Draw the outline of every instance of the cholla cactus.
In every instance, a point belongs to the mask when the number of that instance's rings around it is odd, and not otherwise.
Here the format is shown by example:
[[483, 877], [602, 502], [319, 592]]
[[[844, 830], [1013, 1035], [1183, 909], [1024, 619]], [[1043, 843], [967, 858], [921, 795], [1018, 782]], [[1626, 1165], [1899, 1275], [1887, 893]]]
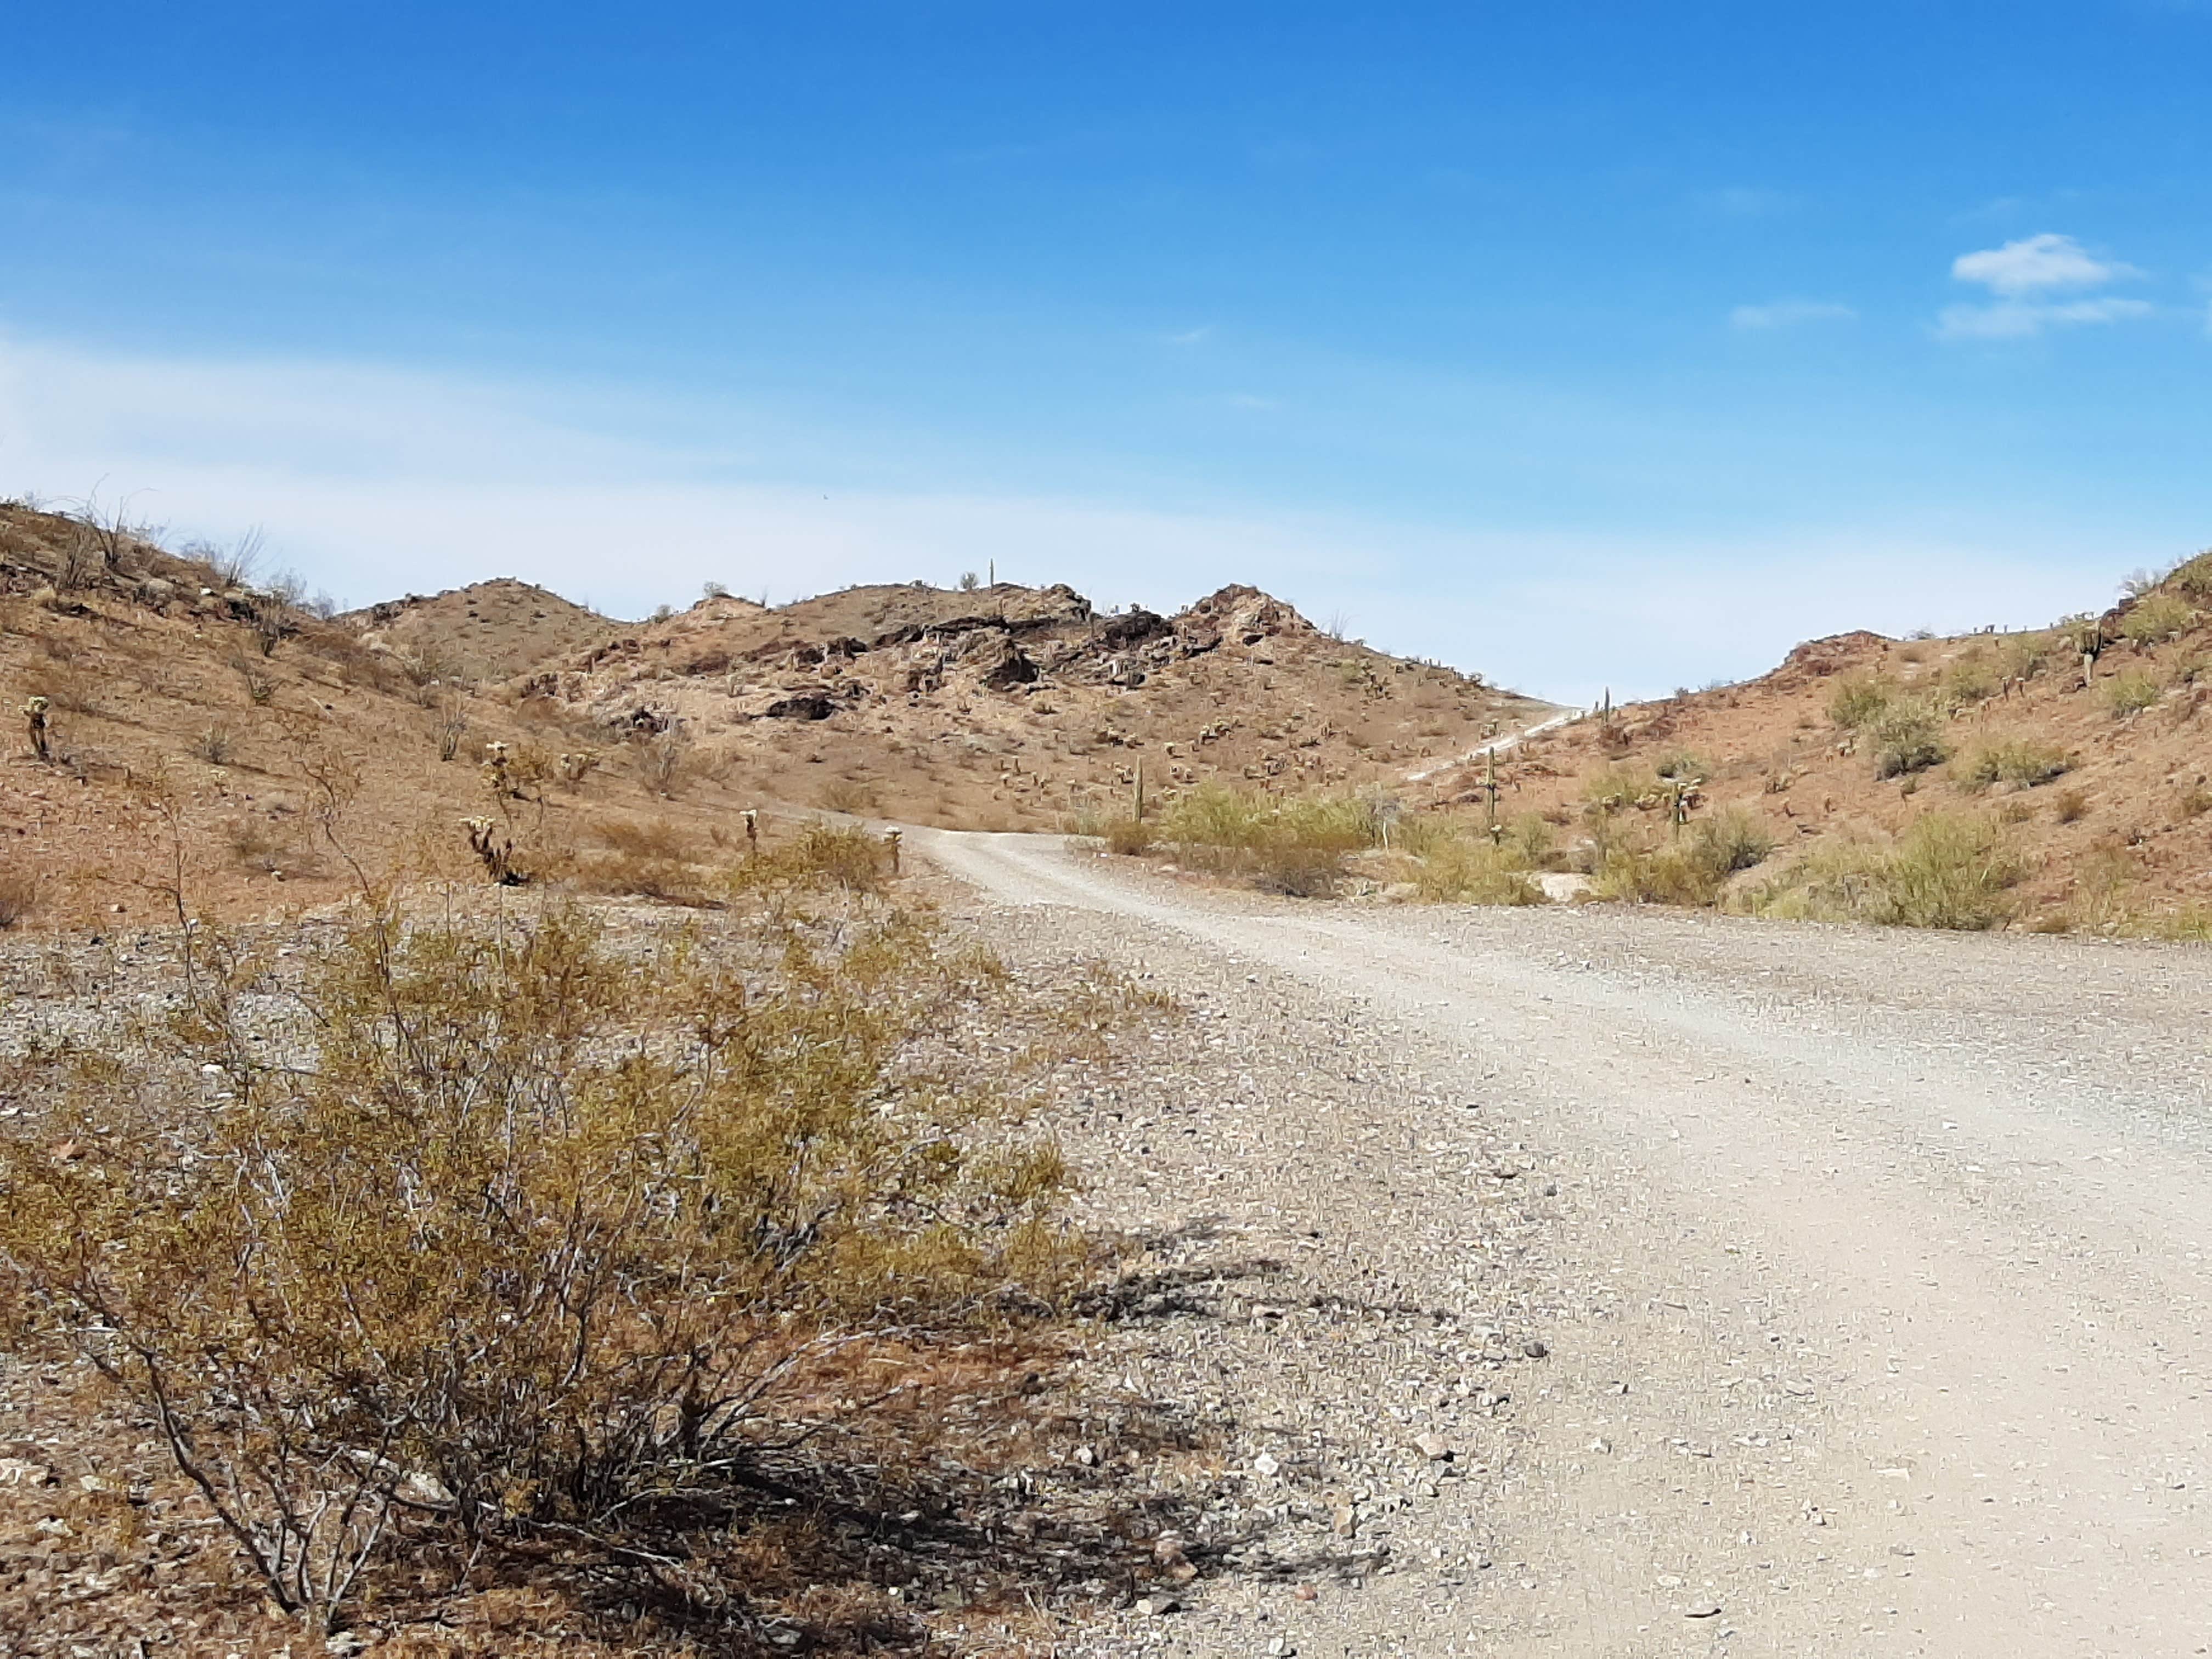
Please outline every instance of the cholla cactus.
[[599, 763], [600, 756], [597, 750], [586, 749], [580, 751], [560, 753], [556, 761], [556, 774], [562, 783], [571, 788], [577, 787]]
[[481, 772], [487, 786], [495, 798], [503, 798], [512, 792], [513, 783], [510, 769], [509, 745], [501, 740], [486, 744], [486, 756]]
[[521, 879], [513, 866], [513, 842], [496, 819], [472, 817], [460, 820], [471, 848], [484, 866], [490, 879], [501, 885], [519, 884]]
[[42, 762], [51, 761], [49, 726], [50, 700], [44, 696], [33, 695], [27, 700], [22, 709], [33, 754]]

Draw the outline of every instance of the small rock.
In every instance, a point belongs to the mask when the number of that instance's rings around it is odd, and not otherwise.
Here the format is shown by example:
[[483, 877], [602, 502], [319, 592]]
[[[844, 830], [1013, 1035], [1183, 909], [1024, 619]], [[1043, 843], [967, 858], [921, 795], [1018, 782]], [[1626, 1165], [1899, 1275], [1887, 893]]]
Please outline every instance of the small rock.
[[1547, 1345], [1539, 1340], [1532, 1339], [1522, 1344], [1522, 1352], [1528, 1358], [1539, 1359], [1546, 1358], [1548, 1353]]
[[1443, 1437], [1432, 1432], [1425, 1432], [1415, 1437], [1413, 1443], [1423, 1456], [1432, 1461], [1449, 1461], [1455, 1455], [1451, 1447]]
[[1301, 1602], [1312, 1602], [1317, 1599], [1318, 1592], [1316, 1587], [1310, 1583], [1300, 1583], [1293, 1589], [1293, 1599]]
[[1715, 1617], [1722, 1611], [1720, 1605], [1716, 1602], [1702, 1602], [1684, 1609], [1683, 1616], [1686, 1619], [1698, 1620]]
[[1172, 1595], [1154, 1595], [1139, 1599], [1134, 1603], [1133, 1611], [1141, 1615], [1158, 1616], [1173, 1613], [1181, 1610], [1181, 1602]]
[[1281, 1463], [1271, 1453], [1262, 1452], [1252, 1460], [1251, 1468], [1255, 1473], [1265, 1478], [1273, 1478], [1280, 1472]]
[[1279, 1635], [1271, 1639], [1264, 1650], [1270, 1659], [1290, 1659], [1298, 1652], [1287, 1638]]

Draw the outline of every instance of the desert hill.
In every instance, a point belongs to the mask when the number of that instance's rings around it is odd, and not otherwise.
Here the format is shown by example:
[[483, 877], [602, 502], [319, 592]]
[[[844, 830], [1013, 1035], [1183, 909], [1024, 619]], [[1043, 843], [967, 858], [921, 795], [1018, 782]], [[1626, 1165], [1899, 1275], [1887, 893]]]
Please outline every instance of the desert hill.
[[480, 681], [505, 679], [556, 657], [589, 646], [617, 631], [623, 625], [531, 583], [501, 577], [430, 596], [412, 595], [377, 604], [335, 619], [362, 635], [363, 645], [416, 665], [424, 678]]
[[1137, 609], [1101, 616], [1073, 589], [1000, 584], [964, 592], [915, 585], [861, 586], [768, 610], [720, 596], [540, 668], [515, 684], [523, 700], [609, 733], [672, 738], [717, 757], [767, 797], [933, 823], [1013, 829], [1046, 829], [1133, 797], [1140, 768], [1149, 799], [1163, 802], [1205, 779], [1229, 779], [1279, 793], [1393, 781], [1423, 760], [1449, 757], [1541, 716], [1549, 707], [1436, 665], [1410, 661], [1326, 635], [1284, 604], [1250, 586], [1229, 586], [1170, 617]]
[[[1683, 829], [1733, 812], [1761, 825], [1777, 845], [1765, 861], [1729, 878], [1740, 889], [1767, 881], [1792, 863], [1843, 845], [1887, 845], [1931, 812], [1990, 827], [1992, 854], [2015, 861], [2021, 874], [2008, 906], [2021, 925], [2049, 929], [2198, 931], [2212, 911], [2212, 730], [2202, 717], [2212, 691], [2212, 558], [2205, 555], [2134, 591], [2106, 615], [2069, 618], [2048, 630], [1898, 640], [1858, 631], [1802, 644], [1773, 672], [1747, 682], [1592, 714], [1500, 757], [1501, 815], [1535, 814], [1553, 826], [1560, 857], [1587, 865], [1598, 840], [1638, 836], [1661, 845], [1673, 836], [1678, 781], [1690, 783]], [[1465, 815], [1487, 814], [1486, 766], [1449, 768], [1425, 781], [1426, 803]]]
[[[181, 556], [146, 535], [16, 505], [0, 507], [0, 687], [11, 730], [0, 749], [0, 913], [27, 905], [38, 921], [137, 926], [156, 918], [180, 846], [196, 904], [235, 916], [313, 908], [348, 890], [349, 854], [377, 878], [483, 878], [460, 820], [494, 817], [532, 876], [650, 890], [692, 850], [731, 836], [744, 809], [764, 809], [772, 824], [823, 808], [971, 827], [1048, 828], [1127, 802], [1140, 767], [1152, 802], [1212, 777], [1287, 794], [1394, 779], [1541, 715], [1546, 707], [1462, 675], [1329, 637], [1257, 589], [1227, 588], [1170, 617], [1139, 611], [1101, 616], [1069, 588], [865, 586], [770, 610], [720, 593], [644, 624], [620, 624], [523, 582], [501, 580], [327, 618], [303, 606], [292, 583], [255, 584], [217, 557]], [[343, 854], [319, 827], [338, 802]], [[493, 744], [506, 745], [498, 779], [484, 763]]]

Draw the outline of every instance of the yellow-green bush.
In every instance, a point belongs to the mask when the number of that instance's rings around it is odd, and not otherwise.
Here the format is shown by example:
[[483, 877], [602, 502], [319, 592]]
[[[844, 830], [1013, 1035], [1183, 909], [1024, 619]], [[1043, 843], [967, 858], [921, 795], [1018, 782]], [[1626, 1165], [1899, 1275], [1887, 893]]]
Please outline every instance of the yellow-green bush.
[[1863, 729], [1871, 746], [1875, 775], [1884, 779], [1917, 773], [1943, 761], [1948, 753], [1942, 735], [1942, 718], [1931, 705], [1916, 699], [1899, 699], [1886, 705], [1869, 720]]
[[1956, 769], [1960, 783], [1967, 787], [1982, 790], [2000, 781], [2024, 787], [2033, 787], [2051, 781], [2068, 771], [2072, 763], [2064, 750], [2054, 744], [2029, 738], [2009, 738], [1986, 744], [1962, 760]]
[[2120, 636], [2138, 646], [2157, 645], [2174, 638], [2195, 624], [2200, 613], [2179, 594], [2160, 590], [2147, 593], [2127, 609], [2118, 625]]
[[1332, 891], [1341, 877], [1346, 855], [1378, 844], [1382, 822], [1373, 803], [1338, 794], [1279, 801], [1259, 793], [1206, 783], [1176, 800], [1158, 819], [1158, 837], [1176, 847], [1177, 858], [1191, 866], [1243, 875], [1264, 890], [1297, 896], [1319, 896]]
[[1848, 730], [1859, 730], [1882, 714], [1899, 695], [1896, 684], [1884, 677], [1863, 672], [1841, 677], [1830, 697], [1828, 713], [1833, 724]]
[[2045, 631], [2028, 631], [2001, 636], [1997, 647], [1997, 670], [2005, 679], [2025, 680], [2038, 673], [2048, 662], [2057, 646], [2051, 633]]
[[1976, 647], [1947, 665], [1938, 678], [1936, 701], [1948, 710], [1971, 708], [1996, 696], [2000, 688], [1998, 672], [1987, 653]]
[[1729, 875], [1753, 867], [1771, 854], [1773, 837], [1756, 817], [1739, 809], [1729, 809], [1693, 823], [1686, 830], [1662, 842], [1640, 846], [1619, 842], [1602, 851], [1595, 877], [1595, 890], [1604, 898], [1704, 908], [1716, 902]]
[[1976, 930], [1998, 926], [2013, 914], [2009, 893], [2025, 871], [1998, 825], [1970, 815], [1933, 813], [1917, 818], [1893, 842], [1844, 842], [1818, 849], [1746, 895], [1745, 908], [1757, 915], [1790, 919], [1871, 922], [1887, 925]]
[[1413, 866], [1413, 881], [1423, 898], [1434, 902], [1516, 906], [1538, 904], [1546, 901], [1520, 848], [1511, 843], [1494, 844], [1484, 836], [1453, 833], [1431, 838], [1421, 847]]
[[2108, 709], [2116, 717], [2123, 718], [2156, 705], [2162, 691], [2157, 677], [2147, 669], [2131, 668], [2122, 671], [2103, 684], [2102, 697]]
[[2212, 603], [2212, 550], [2207, 550], [2180, 564], [2167, 576], [2166, 584], [2185, 599], [2203, 603]]

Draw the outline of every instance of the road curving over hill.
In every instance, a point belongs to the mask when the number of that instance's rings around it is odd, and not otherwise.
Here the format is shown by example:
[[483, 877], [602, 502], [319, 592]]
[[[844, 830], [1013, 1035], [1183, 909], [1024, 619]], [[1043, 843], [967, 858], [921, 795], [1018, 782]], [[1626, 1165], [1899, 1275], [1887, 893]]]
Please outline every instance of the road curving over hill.
[[[1554, 1289], [1549, 1356], [1516, 1405], [1516, 1477], [1486, 1492], [1501, 1560], [1462, 1584], [1424, 1577], [1418, 1547], [1400, 1550], [1407, 1568], [1313, 1614], [1295, 1645], [1319, 1653], [2188, 1655], [2212, 1649], [2212, 954], [2187, 947], [1820, 928], [1603, 907], [1516, 911], [1307, 904], [1185, 887], [1039, 837], [915, 832], [912, 841], [1015, 928], [1066, 915], [1167, 981], [1206, 959], [1291, 981], [1382, 1035], [1434, 1094], [1511, 1123], [1536, 1179], [1557, 1184], [1539, 1265]], [[1338, 1180], [1345, 1146], [1231, 1173], [1328, 1215], [1328, 1238], [1386, 1259], [1412, 1226], [1488, 1171], [1444, 1176], [1455, 1126], [1399, 1086], [1376, 1090], [1368, 1130], [1403, 1164], [1402, 1199]], [[1413, 1296], [1445, 1297], [1445, 1264], [1408, 1249], [1391, 1267]], [[1171, 1652], [1255, 1652], [1251, 1632], [1206, 1636], [1195, 1626], [1152, 1644]]]

